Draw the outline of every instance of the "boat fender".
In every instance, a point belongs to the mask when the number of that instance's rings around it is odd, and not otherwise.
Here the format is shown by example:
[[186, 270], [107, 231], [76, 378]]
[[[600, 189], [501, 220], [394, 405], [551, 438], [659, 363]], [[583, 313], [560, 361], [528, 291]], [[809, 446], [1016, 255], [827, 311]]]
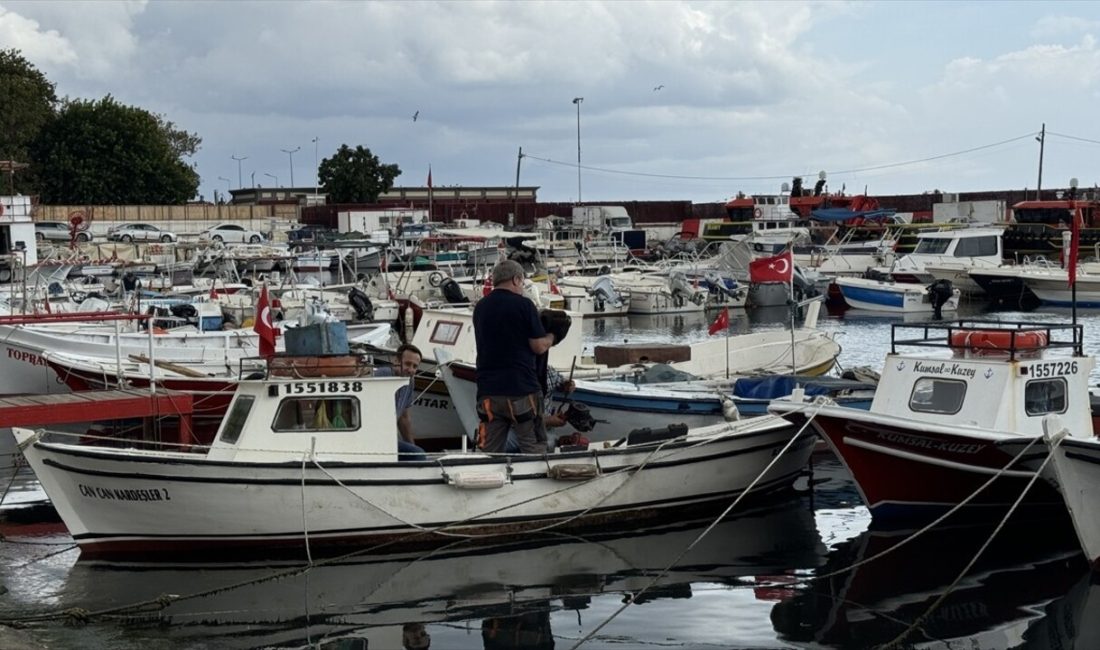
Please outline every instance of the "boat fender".
[[461, 472], [450, 473], [447, 477], [448, 483], [454, 487], [462, 489], [498, 489], [508, 483], [506, 473], [499, 471], [473, 470], [466, 470]]
[[599, 476], [599, 468], [593, 464], [560, 464], [550, 467], [547, 474], [549, 478], [556, 480], [564, 480], [577, 481], [593, 479]]
[[759, 218], [762, 216], [762, 209], [758, 207], [753, 210], [754, 217]]

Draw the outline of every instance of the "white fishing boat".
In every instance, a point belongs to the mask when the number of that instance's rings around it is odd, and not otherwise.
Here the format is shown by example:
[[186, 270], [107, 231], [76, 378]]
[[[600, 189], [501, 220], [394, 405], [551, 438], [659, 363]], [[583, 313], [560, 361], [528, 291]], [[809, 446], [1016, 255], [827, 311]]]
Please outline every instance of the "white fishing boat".
[[[893, 326], [890, 354], [886, 356], [883, 373], [869, 411], [842, 407], [827, 402], [813, 408], [812, 424], [850, 471], [873, 517], [926, 517], [963, 505], [972, 517], [991, 512], [999, 515], [1022, 494], [1046, 452], [1039, 443], [1029, 452], [1017, 444], [1020, 453], [1005, 453], [1004, 444], [1031, 443], [1057, 420], [1077, 438], [1093, 438], [1088, 381], [1095, 359], [1082, 353], [1081, 326], [991, 321], [959, 321]], [[1062, 499], [1044, 480], [1030, 487], [1025, 503], [1042, 511]], [[768, 408], [801, 424], [807, 419], [799, 402], [776, 400]], [[983, 487], [994, 476], [997, 480]]]
[[[897, 259], [891, 268], [881, 270], [890, 273], [896, 281], [928, 285], [938, 277], [926, 267], [931, 265], [943, 273], [947, 269], [963, 271], [973, 268], [996, 268], [1003, 264], [1003, 228], [954, 228], [937, 232], [920, 233], [914, 251]], [[967, 289], [977, 289], [977, 284], [973, 287], [967, 284]]]
[[[1051, 463], [1055, 479], [1070, 514], [1079, 542], [1093, 568], [1100, 567], [1100, 511], [1096, 506], [1100, 498], [1100, 440], [1090, 435], [1082, 436], [1079, 431], [1075, 434], [1061, 426], [1062, 422], [1058, 419], [1045, 434], [1047, 446], [1053, 456]], [[1004, 447], [1008, 454], [1014, 453], [1019, 444]]]
[[555, 281], [558, 291], [564, 299], [566, 310], [584, 317], [603, 317], [625, 315], [630, 307], [630, 293], [620, 290], [609, 275], [593, 276], [575, 275], [577, 276], [564, 276]]
[[[638, 367], [665, 360], [672, 368], [702, 378], [769, 373], [823, 374], [832, 367], [841, 348], [830, 333], [816, 328], [820, 301], [809, 303], [804, 322], [792, 332], [788, 329], [763, 331], [728, 336], [712, 336], [703, 341], [675, 345], [633, 344], [601, 345], [591, 352], [586, 352], [577, 325], [573, 327], [565, 338], [549, 350], [549, 365], [578, 379], [630, 377]], [[476, 363], [476, 346], [473, 334], [472, 310], [468, 308], [426, 309], [411, 341], [423, 352], [425, 361], [440, 363], [453, 360]]]
[[629, 436], [616, 443], [534, 456], [511, 456], [461, 452], [432, 455], [422, 461], [399, 461], [393, 395], [408, 380], [397, 377], [301, 377], [297, 357], [274, 357], [266, 378], [240, 380], [234, 400], [212, 445], [181, 452], [66, 443], [41, 430], [13, 429], [17, 441], [78, 546], [88, 555], [131, 555], [164, 552], [185, 553], [223, 547], [297, 548], [384, 540], [435, 532], [474, 534], [515, 533], [551, 525], [566, 527], [590, 522], [674, 514], [684, 506], [734, 498], [751, 487], [763, 492], [788, 486], [804, 467], [813, 449], [813, 438], [792, 439], [791, 426], [778, 418], [752, 418], [665, 437]]
[[939, 308], [943, 311], [953, 311], [957, 309], [960, 297], [960, 291], [946, 284], [945, 295], [937, 296], [925, 285], [868, 278], [854, 277], [839, 277], [834, 281], [850, 308], [903, 314], [922, 313], [933, 314], [936, 310], [936, 300], [942, 301]]

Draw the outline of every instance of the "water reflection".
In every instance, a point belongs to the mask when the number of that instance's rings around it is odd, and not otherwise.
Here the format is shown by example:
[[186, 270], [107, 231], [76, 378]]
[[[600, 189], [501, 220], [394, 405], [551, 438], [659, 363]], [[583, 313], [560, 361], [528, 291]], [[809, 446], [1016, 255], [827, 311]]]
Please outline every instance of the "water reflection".
[[[453, 647], [454, 625], [440, 626], [443, 622], [461, 623], [469, 630], [481, 630], [478, 644], [471, 644], [468, 631], [461, 647], [510, 648], [553, 647], [552, 613], [575, 609], [574, 618], [591, 607], [593, 600], [612, 593], [612, 603], [642, 588], [701, 533], [709, 519], [685, 524], [668, 524], [632, 533], [599, 532], [584, 537], [545, 535], [488, 544], [459, 543], [425, 555], [407, 553], [342, 560], [275, 580], [263, 580], [286, 567], [269, 563], [175, 566], [88, 562], [74, 564], [64, 589], [63, 606], [95, 610], [155, 598], [164, 593], [205, 595], [176, 602], [159, 611], [131, 616], [127, 636], [143, 635], [176, 644], [186, 641], [236, 647], [296, 645], [338, 640], [341, 648], [353, 639], [366, 640], [368, 647], [427, 647], [437, 638], [438, 647]], [[642, 638], [664, 638], [662, 603], [692, 597], [694, 584], [740, 585], [754, 575], [816, 567], [826, 554], [805, 499], [787, 498], [718, 525], [638, 602], [652, 619], [650, 626], [631, 630]], [[602, 613], [587, 615], [582, 627], [590, 629], [604, 619]]]
[[825, 576], [892, 548], [893, 552], [853, 571], [815, 580], [797, 596], [775, 606], [770, 617], [781, 639], [797, 644], [835, 648], [872, 647], [889, 643], [915, 624], [903, 647], [962, 647], [985, 650], [997, 648], [1095, 648], [1093, 633], [1081, 634], [1090, 589], [1079, 586], [1082, 581], [1091, 585], [1089, 570], [1071, 532], [1060, 522], [1051, 522], [1035, 534], [1036, 527], [1010, 526], [1003, 530], [970, 571], [938, 606], [921, 623], [920, 619], [932, 607], [992, 533], [994, 526], [956, 526], [932, 530], [908, 545], [897, 546], [915, 531], [871, 529], [836, 547], [815, 574]]

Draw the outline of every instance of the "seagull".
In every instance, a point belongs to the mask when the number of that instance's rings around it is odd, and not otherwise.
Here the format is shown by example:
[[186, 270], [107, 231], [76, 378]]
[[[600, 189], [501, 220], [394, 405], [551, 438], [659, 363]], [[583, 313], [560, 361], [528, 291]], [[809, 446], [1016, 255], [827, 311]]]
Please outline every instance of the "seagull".
[[417, 120], [419, 115], [419, 111], [417, 110], [412, 117], [412, 119], [415, 123]]
[[664, 84], [661, 84], [653, 88], [654, 93], [655, 92], [660, 90], [664, 88]]

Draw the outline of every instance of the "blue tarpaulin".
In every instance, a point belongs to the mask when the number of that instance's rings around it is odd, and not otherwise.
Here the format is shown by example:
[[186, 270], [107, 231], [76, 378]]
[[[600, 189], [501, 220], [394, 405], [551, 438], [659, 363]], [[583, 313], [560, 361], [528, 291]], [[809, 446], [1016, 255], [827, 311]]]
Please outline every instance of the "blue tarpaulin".
[[873, 386], [859, 381], [826, 377], [812, 377], [789, 375], [762, 376], [735, 380], [733, 396], [751, 399], [774, 399], [790, 395], [797, 385], [801, 385], [808, 396], [827, 395], [837, 394], [844, 390], [860, 389], [864, 390], [873, 389]]
[[886, 209], [863, 211], [854, 211], [847, 208], [824, 208], [811, 211], [811, 218], [821, 221], [840, 222], [859, 217], [866, 219], [880, 219], [889, 217], [893, 217], [895, 213], [895, 209]]

